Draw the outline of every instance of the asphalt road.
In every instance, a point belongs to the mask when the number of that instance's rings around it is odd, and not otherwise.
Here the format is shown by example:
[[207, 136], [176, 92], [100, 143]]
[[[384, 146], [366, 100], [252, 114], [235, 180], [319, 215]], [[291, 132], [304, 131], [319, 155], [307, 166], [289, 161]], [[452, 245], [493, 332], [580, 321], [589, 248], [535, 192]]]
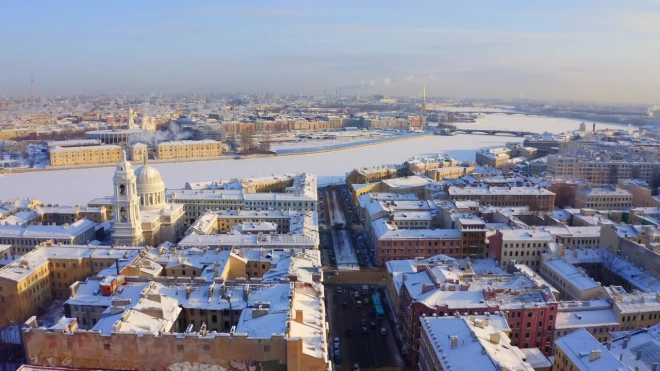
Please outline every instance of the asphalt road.
[[[335, 370], [352, 370], [353, 364], [358, 363], [361, 370], [366, 370], [387, 367], [403, 366], [390, 325], [388, 320], [378, 320], [368, 314], [375, 309], [372, 304], [363, 304], [362, 308], [357, 308], [356, 300], [364, 301], [365, 295], [361, 295], [360, 299], [356, 299], [350, 285], [336, 285], [326, 282], [326, 296], [328, 300], [328, 306], [330, 317], [330, 331], [331, 357], [334, 353], [333, 341], [335, 337], [340, 338], [340, 346], [341, 364], [335, 364]], [[366, 321], [367, 332], [363, 333], [361, 322], [362, 318]], [[346, 333], [347, 328], [352, 330], [352, 336], [348, 337]], [[380, 331], [382, 326], [388, 332], [383, 336]], [[375, 290], [381, 295], [381, 302], [385, 299], [378, 289]], [[347, 310], [342, 309], [343, 303], [347, 303]], [[370, 322], [374, 322], [375, 328], [371, 328]], [[337, 293], [337, 287], [341, 288], [341, 293]], [[360, 291], [362, 286], [355, 285]], [[371, 292], [368, 297], [371, 299]]]

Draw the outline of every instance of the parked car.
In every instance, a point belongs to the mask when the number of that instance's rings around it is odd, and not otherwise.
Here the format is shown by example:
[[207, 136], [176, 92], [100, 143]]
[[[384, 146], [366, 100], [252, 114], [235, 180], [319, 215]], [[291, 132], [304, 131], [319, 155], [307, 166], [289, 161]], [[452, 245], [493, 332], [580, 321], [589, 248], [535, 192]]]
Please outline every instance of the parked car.
[[380, 331], [381, 335], [386, 335], [387, 333], [387, 329], [385, 327], [381, 327]]

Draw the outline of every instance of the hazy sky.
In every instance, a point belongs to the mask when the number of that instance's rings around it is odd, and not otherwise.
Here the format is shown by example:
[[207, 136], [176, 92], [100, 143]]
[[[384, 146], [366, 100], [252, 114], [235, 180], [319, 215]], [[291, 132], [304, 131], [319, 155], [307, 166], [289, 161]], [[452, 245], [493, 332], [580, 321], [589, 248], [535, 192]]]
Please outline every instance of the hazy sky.
[[660, 1], [629, 0], [479, 1], [404, 0], [371, 2], [354, 0], [306, 1], [47, 1], [4, 1], [0, 17], [0, 95], [29, 95], [31, 68], [34, 72], [37, 94], [134, 93], [207, 91], [226, 92], [249, 92], [334, 93], [338, 87], [358, 87], [345, 93], [419, 94], [425, 82], [429, 96], [558, 99], [660, 103]]

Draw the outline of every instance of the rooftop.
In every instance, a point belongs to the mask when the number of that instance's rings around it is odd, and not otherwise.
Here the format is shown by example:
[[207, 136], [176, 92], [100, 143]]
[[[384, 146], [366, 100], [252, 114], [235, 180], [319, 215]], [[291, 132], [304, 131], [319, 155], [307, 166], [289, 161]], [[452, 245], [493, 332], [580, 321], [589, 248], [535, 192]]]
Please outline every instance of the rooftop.
[[617, 371], [629, 369], [614, 354], [607, 350], [607, 348], [601, 344], [585, 329], [579, 329], [567, 335], [554, 340], [555, 346], [559, 347], [564, 354], [575, 364], [580, 371]]
[[519, 348], [512, 346], [509, 338], [498, 329], [490, 325], [491, 317], [481, 316], [474, 316], [474, 323], [465, 318], [447, 317], [423, 318], [421, 322], [422, 329], [430, 341], [436, 356], [444, 370], [452, 369], [457, 371], [466, 370], [495, 371], [505, 369], [515, 371], [534, 371], [530, 364], [524, 361], [524, 355]]

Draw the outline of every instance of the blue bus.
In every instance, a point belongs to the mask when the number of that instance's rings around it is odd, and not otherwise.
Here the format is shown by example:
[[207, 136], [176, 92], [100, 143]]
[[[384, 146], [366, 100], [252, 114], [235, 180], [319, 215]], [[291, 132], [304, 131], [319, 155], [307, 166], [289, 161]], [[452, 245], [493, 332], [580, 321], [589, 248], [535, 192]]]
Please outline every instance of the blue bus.
[[381, 303], [380, 296], [379, 294], [373, 294], [372, 297], [372, 301], [375, 308], [376, 318], [379, 320], [384, 320], [385, 318], [384, 311]]

